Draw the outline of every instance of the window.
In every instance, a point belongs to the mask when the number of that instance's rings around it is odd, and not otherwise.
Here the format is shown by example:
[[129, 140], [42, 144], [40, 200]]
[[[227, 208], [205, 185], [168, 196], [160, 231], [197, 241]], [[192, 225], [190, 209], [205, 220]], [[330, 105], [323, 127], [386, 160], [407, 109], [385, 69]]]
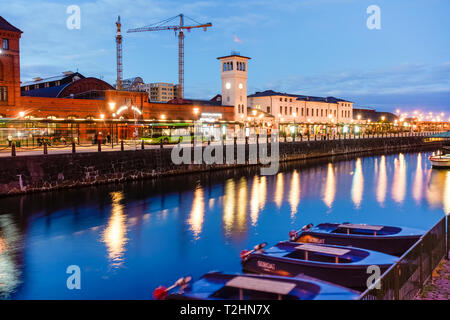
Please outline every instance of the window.
[[0, 87], [0, 101], [2, 101], [3, 102], [8, 100], [8, 94], [7, 89], [9, 88], [5, 87]]
[[292, 115], [292, 107], [290, 107], [289, 110], [289, 114]]
[[267, 107], [267, 113], [270, 113], [271, 112], [271, 108], [269, 107]]
[[247, 70], [246, 69], [245, 63], [243, 63], [243, 71]]
[[302, 108], [301, 111], [301, 115], [304, 116], [304, 108]]
[[306, 111], [306, 116], [309, 116], [309, 108], [307, 108]]
[[8, 50], [9, 50], [9, 40], [7, 39], [3, 39], [3, 49]]
[[283, 110], [281, 106], [280, 107], [280, 114], [284, 113], [283, 112]]
[[285, 115], [289, 114], [288, 113], [288, 108], [286, 105], [285, 110]]
[[280, 100], [281, 103], [283, 101], [281, 97]]

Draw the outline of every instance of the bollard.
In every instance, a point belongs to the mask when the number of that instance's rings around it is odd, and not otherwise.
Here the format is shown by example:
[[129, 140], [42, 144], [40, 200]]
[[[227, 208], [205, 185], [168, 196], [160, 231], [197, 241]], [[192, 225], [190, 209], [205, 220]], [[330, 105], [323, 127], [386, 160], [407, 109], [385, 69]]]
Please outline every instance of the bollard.
[[121, 142], [121, 151], [124, 151], [124, 143], [122, 139]]
[[99, 139], [98, 142], [98, 152], [101, 152], [101, 143]]
[[144, 150], [145, 149], [144, 144], [144, 140], [141, 140], [141, 150]]
[[47, 147], [47, 143], [44, 143], [44, 155], [47, 155], [48, 153]]
[[15, 142], [12, 142], [11, 147], [11, 156], [15, 157], [16, 155], [16, 147]]
[[72, 153], [76, 153], [76, 149], [75, 142], [72, 142]]

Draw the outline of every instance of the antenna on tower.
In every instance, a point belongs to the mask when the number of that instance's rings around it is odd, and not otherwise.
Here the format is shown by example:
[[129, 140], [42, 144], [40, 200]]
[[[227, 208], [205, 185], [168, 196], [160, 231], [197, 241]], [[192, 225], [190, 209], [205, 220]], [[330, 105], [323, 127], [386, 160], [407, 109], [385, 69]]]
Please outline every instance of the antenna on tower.
[[122, 90], [122, 77], [123, 73], [122, 58], [122, 42], [121, 27], [120, 16], [118, 16], [118, 19], [116, 23], [117, 30], [116, 35], [116, 41], [117, 69], [116, 90]]

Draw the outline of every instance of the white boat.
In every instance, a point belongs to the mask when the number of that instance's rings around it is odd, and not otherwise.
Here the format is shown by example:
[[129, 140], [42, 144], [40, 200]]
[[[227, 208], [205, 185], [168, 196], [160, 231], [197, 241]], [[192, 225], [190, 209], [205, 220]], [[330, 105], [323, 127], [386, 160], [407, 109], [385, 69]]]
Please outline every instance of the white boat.
[[433, 167], [442, 168], [450, 168], [450, 155], [448, 154], [446, 155], [434, 156], [430, 156], [429, 159]]

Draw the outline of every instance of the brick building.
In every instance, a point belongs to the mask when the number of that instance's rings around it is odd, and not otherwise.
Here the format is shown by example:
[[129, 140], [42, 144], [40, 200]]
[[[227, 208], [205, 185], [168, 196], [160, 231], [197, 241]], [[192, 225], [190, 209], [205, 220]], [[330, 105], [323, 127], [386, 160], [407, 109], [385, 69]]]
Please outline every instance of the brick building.
[[221, 120], [234, 120], [234, 107], [218, 105], [214, 102], [197, 104], [187, 100], [170, 103], [153, 103], [149, 101], [148, 93], [132, 91], [118, 91], [104, 81], [94, 78], [87, 78], [77, 73], [66, 73], [62, 76], [48, 79], [35, 79], [31, 82], [23, 83], [21, 96], [20, 67], [20, 54], [19, 43], [22, 32], [0, 16], [0, 38], [1, 42], [0, 61], [0, 117], [6, 118], [43, 119], [49, 118], [70, 119], [138, 119], [195, 120], [206, 114], [212, 114]]

